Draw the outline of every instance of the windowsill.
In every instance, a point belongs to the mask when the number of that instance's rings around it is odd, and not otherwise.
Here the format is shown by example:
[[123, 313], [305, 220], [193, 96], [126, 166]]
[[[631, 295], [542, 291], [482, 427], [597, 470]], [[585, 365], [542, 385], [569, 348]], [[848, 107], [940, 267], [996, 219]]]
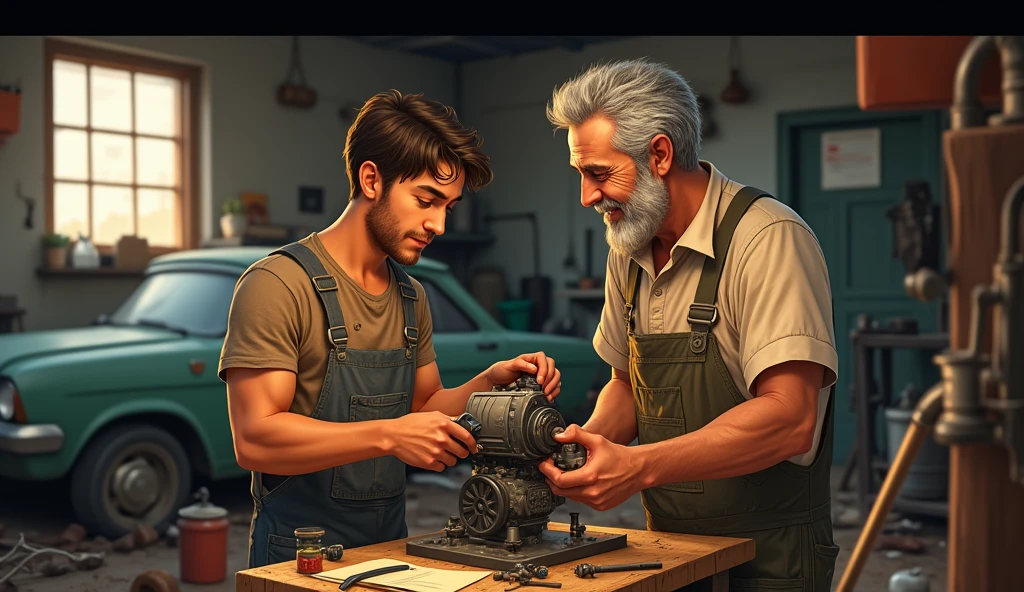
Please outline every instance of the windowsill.
[[112, 277], [127, 278], [139, 278], [143, 277], [144, 269], [132, 269], [110, 268], [105, 267], [88, 269], [74, 268], [54, 268], [40, 267], [36, 269], [36, 275], [40, 277], [99, 278], [108, 278]]

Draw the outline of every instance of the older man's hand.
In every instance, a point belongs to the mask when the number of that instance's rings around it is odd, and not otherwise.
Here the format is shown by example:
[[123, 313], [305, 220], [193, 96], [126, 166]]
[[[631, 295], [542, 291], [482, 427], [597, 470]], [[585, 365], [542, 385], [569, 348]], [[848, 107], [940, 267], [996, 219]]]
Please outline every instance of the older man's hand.
[[639, 467], [630, 448], [612, 442], [599, 435], [584, 430], [574, 423], [554, 438], [561, 443], [576, 442], [587, 450], [587, 460], [583, 467], [570, 471], [561, 471], [549, 457], [539, 465], [539, 470], [546, 476], [553, 493], [584, 504], [599, 511], [611, 509], [622, 503], [642, 488]]

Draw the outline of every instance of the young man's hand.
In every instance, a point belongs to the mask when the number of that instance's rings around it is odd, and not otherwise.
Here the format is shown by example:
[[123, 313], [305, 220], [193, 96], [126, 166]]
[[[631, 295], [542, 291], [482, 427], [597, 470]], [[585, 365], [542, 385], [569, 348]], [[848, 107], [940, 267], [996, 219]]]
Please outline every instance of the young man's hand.
[[543, 352], [535, 352], [521, 355], [514, 359], [495, 363], [489, 370], [487, 375], [489, 380], [496, 385], [508, 385], [518, 379], [523, 372], [535, 374], [537, 382], [543, 387], [543, 392], [548, 396], [548, 400], [552, 401], [560, 394], [561, 384], [561, 372], [556, 368], [554, 359], [546, 356]]
[[[472, 435], [450, 417], [438, 411], [412, 413], [394, 420], [395, 429], [387, 436], [389, 440], [389, 452], [407, 464], [421, 468], [440, 472], [456, 463], [458, 459], [467, 457], [470, 450], [476, 451], [476, 442]], [[465, 447], [454, 439], [465, 443]]]

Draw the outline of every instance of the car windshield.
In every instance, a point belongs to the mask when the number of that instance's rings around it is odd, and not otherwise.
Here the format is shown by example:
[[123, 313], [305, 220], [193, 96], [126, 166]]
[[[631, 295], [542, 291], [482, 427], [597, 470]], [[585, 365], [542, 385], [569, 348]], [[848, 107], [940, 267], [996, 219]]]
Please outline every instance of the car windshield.
[[190, 334], [213, 336], [225, 335], [230, 304], [237, 278], [220, 273], [189, 271], [159, 273], [148, 277], [109, 318], [109, 322], [116, 325], [132, 325], [155, 326]]

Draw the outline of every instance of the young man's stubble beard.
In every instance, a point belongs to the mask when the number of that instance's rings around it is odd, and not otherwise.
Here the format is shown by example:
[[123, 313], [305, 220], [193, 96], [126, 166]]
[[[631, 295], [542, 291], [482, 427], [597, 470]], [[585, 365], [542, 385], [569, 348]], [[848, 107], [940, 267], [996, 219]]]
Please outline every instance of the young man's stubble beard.
[[412, 231], [402, 233], [398, 217], [394, 213], [390, 205], [390, 200], [392, 188], [372, 205], [366, 219], [366, 226], [371, 239], [375, 242], [382, 251], [401, 265], [412, 265], [418, 262], [421, 252], [401, 248], [401, 242], [408, 237], [412, 237], [419, 240], [428, 241], [433, 238], [430, 234], [425, 236]]
[[652, 240], [665, 218], [669, 203], [668, 191], [663, 181], [655, 176], [646, 165], [641, 167], [638, 163], [634, 189], [625, 204], [604, 198], [593, 207], [602, 215], [615, 208], [622, 209], [623, 216], [620, 220], [613, 222], [606, 219], [606, 239], [610, 248], [626, 256], [636, 255], [643, 250]]

